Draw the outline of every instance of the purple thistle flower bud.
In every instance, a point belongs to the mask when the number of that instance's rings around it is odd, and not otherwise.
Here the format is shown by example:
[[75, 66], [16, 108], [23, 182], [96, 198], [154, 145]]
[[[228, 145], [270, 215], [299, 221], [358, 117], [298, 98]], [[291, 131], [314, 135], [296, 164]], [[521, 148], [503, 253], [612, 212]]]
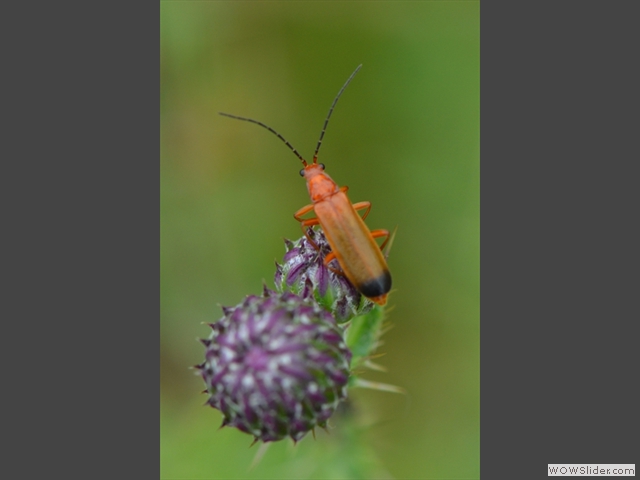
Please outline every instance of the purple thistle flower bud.
[[224, 414], [223, 426], [232, 426], [265, 442], [280, 440], [288, 436], [297, 441], [316, 426], [324, 427], [340, 402], [346, 398], [351, 354], [333, 317], [310, 298], [303, 298], [289, 292], [277, 293], [265, 289], [264, 297], [249, 296], [235, 308], [225, 308], [223, 318], [210, 325], [213, 331], [210, 338], [202, 341], [205, 346], [205, 361], [197, 366], [210, 394], [208, 404]]
[[[343, 323], [355, 317], [369, 312], [375, 304], [359, 293], [346, 277], [329, 269], [324, 263], [325, 257], [331, 250], [323, 232], [309, 228], [307, 233], [317, 245], [318, 249], [313, 246], [305, 236], [294, 242], [285, 239], [286, 252], [283, 259], [282, 265], [276, 263], [276, 271], [274, 282], [278, 291], [289, 291], [302, 295], [307, 279], [311, 281], [312, 289], [315, 300], [322, 306], [333, 313], [338, 323]], [[334, 259], [329, 265], [335, 270], [341, 270], [338, 262]]]

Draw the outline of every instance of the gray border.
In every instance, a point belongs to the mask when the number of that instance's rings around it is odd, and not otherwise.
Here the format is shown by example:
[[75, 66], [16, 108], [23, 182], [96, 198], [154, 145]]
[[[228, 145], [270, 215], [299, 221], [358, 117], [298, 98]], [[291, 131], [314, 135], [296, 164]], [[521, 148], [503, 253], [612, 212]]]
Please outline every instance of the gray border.
[[481, 288], [481, 475], [487, 479], [544, 478], [548, 463], [638, 463], [638, 354], [637, 341], [638, 303], [638, 185], [638, 98], [637, 47], [640, 43], [632, 2], [568, 2], [484, 2], [481, 11], [481, 124], [482, 128], [481, 173]]
[[159, 478], [159, 363], [159, 77], [159, 6], [144, 8], [142, 4], [128, 3], [125, 9], [106, 3], [9, 3], [3, 9], [4, 28], [3, 87], [4, 148], [2, 184], [6, 210], [2, 229], [5, 242], [3, 326], [15, 329], [2, 335], [8, 383], [4, 382], [5, 415], [3, 431], [8, 447], [3, 464], [4, 478]]

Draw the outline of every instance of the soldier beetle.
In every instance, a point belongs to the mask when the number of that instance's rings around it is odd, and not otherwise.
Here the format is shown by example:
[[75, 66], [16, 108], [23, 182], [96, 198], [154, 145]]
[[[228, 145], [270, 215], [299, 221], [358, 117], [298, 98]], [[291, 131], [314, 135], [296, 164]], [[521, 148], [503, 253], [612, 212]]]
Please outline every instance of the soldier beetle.
[[[326, 266], [336, 258], [343, 272], [337, 272], [345, 275], [361, 294], [380, 305], [385, 305], [391, 286], [391, 276], [382, 250], [389, 239], [389, 231], [381, 229], [370, 231], [364, 222], [371, 208], [371, 203], [367, 201], [352, 204], [346, 194], [348, 186], [339, 187], [324, 171], [325, 165], [317, 162], [318, 154], [329, 119], [338, 100], [345, 89], [362, 65], [359, 65], [351, 75], [336, 96], [325, 120], [315, 151], [312, 163], [308, 163], [286, 139], [272, 128], [259, 121], [220, 112], [224, 116], [257, 124], [265, 128], [282, 140], [301, 161], [304, 167], [299, 174], [305, 178], [312, 204], [299, 209], [294, 215], [308, 240], [317, 247], [307, 233], [307, 228], [320, 225], [332, 250], [324, 259]], [[379, 247], [374, 238], [387, 237]], [[305, 219], [301, 217], [313, 211], [316, 217]], [[362, 218], [357, 212], [361, 210], [365, 210]]]

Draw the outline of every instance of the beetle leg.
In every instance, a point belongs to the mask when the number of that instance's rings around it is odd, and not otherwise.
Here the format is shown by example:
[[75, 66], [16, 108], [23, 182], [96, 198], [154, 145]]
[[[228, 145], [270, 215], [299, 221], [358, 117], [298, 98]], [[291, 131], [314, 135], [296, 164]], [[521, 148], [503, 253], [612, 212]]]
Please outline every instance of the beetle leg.
[[353, 204], [354, 209], [357, 211], [365, 208], [367, 209], [363, 215], [361, 219], [365, 220], [371, 209], [371, 202], [365, 201], [361, 202], [360, 202]]
[[314, 209], [314, 205], [312, 204], [304, 207], [303, 207], [294, 213], [294, 217], [297, 221], [302, 222], [305, 220], [301, 217], [308, 213]]
[[316, 217], [311, 219], [301, 221], [300, 225], [303, 232], [309, 243], [313, 246], [315, 250], [319, 251], [320, 250], [318, 246], [315, 242], [310, 236], [308, 232], [308, 228], [306, 227], [311, 227], [319, 224], [319, 221]]
[[389, 240], [389, 235], [390, 235], [388, 230], [380, 229], [371, 231], [372, 238], [375, 238], [386, 237], [386, 238], [382, 244], [380, 245], [380, 249], [382, 250]]
[[307, 227], [311, 227], [319, 224], [319, 220], [316, 218], [304, 219], [301, 217], [308, 213], [314, 209], [314, 205], [308, 205], [303, 207], [294, 213], [294, 218], [300, 222], [301, 228], [305, 236], [311, 245], [317, 250], [320, 250], [316, 243], [312, 240], [307, 231]]
[[340, 270], [338, 270], [330, 266], [329, 267], [329, 263], [335, 259], [336, 259], [336, 256], [334, 252], [329, 252], [325, 257], [323, 262], [328, 269], [334, 273], [339, 275], [344, 276], [344, 273]]

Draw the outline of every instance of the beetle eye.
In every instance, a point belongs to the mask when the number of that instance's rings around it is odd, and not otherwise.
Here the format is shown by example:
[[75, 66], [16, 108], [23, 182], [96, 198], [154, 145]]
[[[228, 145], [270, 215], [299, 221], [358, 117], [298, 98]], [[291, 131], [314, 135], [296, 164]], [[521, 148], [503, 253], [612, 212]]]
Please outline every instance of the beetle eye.
[[299, 173], [301, 175], [299, 176], [304, 176], [305, 169], [303, 169], [305, 168], [301, 169]]
[[325, 169], [325, 165], [323, 163], [319, 163], [320, 168], [323, 170]]

